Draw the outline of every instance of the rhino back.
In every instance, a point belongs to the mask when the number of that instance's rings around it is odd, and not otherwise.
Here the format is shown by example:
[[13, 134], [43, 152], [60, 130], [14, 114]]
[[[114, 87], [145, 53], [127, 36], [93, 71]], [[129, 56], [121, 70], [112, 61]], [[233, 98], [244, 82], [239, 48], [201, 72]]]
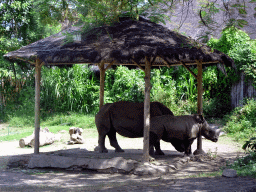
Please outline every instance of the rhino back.
[[143, 111], [144, 107], [143, 103], [133, 103], [125, 101], [121, 101], [113, 104], [109, 109], [111, 121], [114, 128], [119, 134], [123, 136], [128, 137], [134, 138], [143, 136], [143, 117], [144, 115]]
[[[100, 112], [96, 115], [96, 124], [97, 126], [103, 123], [105, 125], [113, 127], [119, 134], [128, 137], [143, 137], [144, 121], [144, 103], [134, 103], [125, 101], [122, 101], [111, 104], [107, 104], [109, 105], [105, 107], [105, 105], [101, 108]], [[150, 105], [150, 112], [151, 118], [157, 116], [163, 115], [164, 114], [168, 114], [173, 115], [173, 113], [167, 107], [162, 104], [158, 102], [151, 102]], [[104, 118], [104, 120], [99, 120], [100, 116]]]
[[161, 103], [159, 102], [153, 102], [150, 104], [150, 108], [151, 114], [150, 112], [151, 118], [157, 116], [168, 115], [172, 115], [172, 116], [174, 115], [170, 109]]
[[[198, 126], [193, 116], [189, 115], [183, 116], [179, 116], [163, 115], [165, 116], [154, 117], [156, 118], [152, 119], [152, 124], [153, 122], [153, 121], [163, 125], [164, 127], [164, 131], [162, 139], [163, 140], [170, 143], [173, 138], [181, 140], [191, 139], [196, 137], [196, 135], [192, 134], [192, 132], [195, 133], [197, 132], [193, 130], [198, 128]], [[157, 132], [157, 126], [153, 127], [152, 126], [152, 131]]]

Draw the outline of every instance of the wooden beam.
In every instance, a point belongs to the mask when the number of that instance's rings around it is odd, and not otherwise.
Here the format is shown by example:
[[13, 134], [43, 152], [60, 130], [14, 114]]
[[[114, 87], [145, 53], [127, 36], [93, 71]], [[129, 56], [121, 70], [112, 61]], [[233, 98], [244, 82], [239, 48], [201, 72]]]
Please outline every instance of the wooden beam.
[[116, 61], [111, 61], [113, 62], [109, 63], [107, 67], [106, 68], [105, 70], [104, 68], [105, 71], [109, 69], [115, 62]]
[[42, 62], [37, 57], [35, 67], [35, 132], [34, 130], [35, 138], [34, 153], [37, 154], [39, 154], [39, 142], [40, 124], [40, 90], [41, 72]]
[[151, 88], [150, 79], [151, 63], [148, 60], [146, 56], [145, 59], [146, 63], [145, 70], [145, 90], [144, 107], [144, 131], [143, 148], [143, 154], [142, 161], [145, 162], [149, 162], [149, 140], [150, 122], [150, 92]]
[[168, 68], [170, 68], [170, 66], [168, 62], [162, 57], [160, 55], [160, 57], [163, 61], [165, 65], [167, 65]]
[[[79, 64], [94, 64], [96, 63], [86, 62], [88, 63], [84, 62], [74, 62], [70, 63], [49, 63], [46, 65], [62, 65]], [[164, 61], [161, 65], [161, 63], [153, 62], [155, 63], [151, 65], [153, 66], [165, 66], [166, 64], [164, 59], [165, 63]], [[217, 64], [221, 62], [218, 61], [213, 61], [209, 62], [205, 62], [201, 63], [204, 65], [205, 64]], [[172, 66], [178, 66], [183, 65], [180, 62], [178, 63], [170, 63], [167, 65]], [[118, 65], [137, 65], [134, 63], [117, 63], [119, 64], [115, 64]], [[196, 65], [198, 64], [194, 62], [192, 63], [186, 63], [186, 65]], [[146, 65], [144, 64], [138, 64], [142, 67]], [[110, 64], [110, 62], [105, 62], [105, 64]], [[32, 66], [33, 65], [35, 64], [31, 62]], [[29, 62], [31, 61], [26, 61]], [[19, 59], [18, 57], [17, 59]]]
[[100, 103], [99, 107], [101, 108], [104, 104], [104, 88], [105, 76], [104, 61], [100, 61], [102, 62], [98, 64], [100, 71]]
[[182, 60], [181, 63], [193, 76], [197, 79], [197, 75], [189, 68], [188, 67]]
[[145, 69], [140, 65], [132, 59], [132, 60], [134, 63], [136, 65], [142, 70], [145, 72]]
[[[197, 104], [198, 107], [197, 112], [200, 115], [204, 114], [203, 113], [203, 108], [202, 97], [203, 93], [202, 78], [202, 61], [197, 61], [196, 59], [197, 63], [198, 72], [197, 77], [197, 89], [198, 91]], [[197, 150], [193, 153], [194, 155], [203, 154], [205, 153], [202, 148], [202, 141], [201, 130], [201, 126], [199, 129], [199, 133], [197, 139]]]
[[202, 63], [201, 61], [197, 61], [197, 65], [198, 71], [197, 77], [198, 87], [197, 85], [198, 93], [198, 97], [197, 99], [198, 103], [197, 107], [198, 105], [198, 111], [197, 109], [198, 114], [202, 115], [203, 113], [203, 107], [202, 100], [203, 90], [202, 79], [203, 81], [202, 76]]

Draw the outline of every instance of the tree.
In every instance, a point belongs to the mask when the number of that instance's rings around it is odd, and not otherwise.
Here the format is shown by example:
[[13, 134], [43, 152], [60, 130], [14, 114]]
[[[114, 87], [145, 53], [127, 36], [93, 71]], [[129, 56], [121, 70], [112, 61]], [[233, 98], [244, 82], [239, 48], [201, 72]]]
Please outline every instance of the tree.
[[194, 6], [194, 4], [201, 4], [198, 13], [201, 19], [201, 23], [213, 31], [215, 26], [217, 28], [214, 16], [221, 10], [225, 11], [227, 18], [226, 22], [228, 26], [233, 26], [242, 27], [248, 23], [243, 19], [235, 19], [230, 16], [236, 11], [245, 18], [248, 10], [252, 3], [256, 3], [256, 0], [238, 0], [235, 2], [224, 0], [39, 0], [34, 3], [36, 8], [40, 11], [40, 17], [43, 22], [48, 23], [57, 23], [62, 22], [65, 20], [69, 20], [74, 23], [75, 22], [87, 24], [87, 27], [104, 24], [109, 25], [119, 20], [119, 17], [124, 15], [129, 16], [135, 19], [138, 19], [139, 15], [145, 16], [154, 22], [160, 22], [164, 23], [171, 15], [177, 4], [181, 4], [185, 7]]
[[18, 65], [16, 62], [9, 62], [3, 58], [3, 55], [11, 51], [16, 50], [23, 46], [48, 36], [59, 31], [60, 27], [56, 24], [55, 26], [45, 25], [40, 22], [39, 15], [37, 11], [34, 7], [33, 0], [2, 0], [0, 3], [0, 110], [0, 119], [4, 119], [3, 115], [4, 107], [2, 106], [6, 105], [6, 102], [11, 100], [15, 102], [16, 107], [19, 101], [17, 96], [20, 93], [16, 90], [22, 88], [19, 86], [25, 84], [21, 82], [25, 79], [32, 79], [29, 77], [33, 77], [33, 70], [24, 62], [20, 61]]

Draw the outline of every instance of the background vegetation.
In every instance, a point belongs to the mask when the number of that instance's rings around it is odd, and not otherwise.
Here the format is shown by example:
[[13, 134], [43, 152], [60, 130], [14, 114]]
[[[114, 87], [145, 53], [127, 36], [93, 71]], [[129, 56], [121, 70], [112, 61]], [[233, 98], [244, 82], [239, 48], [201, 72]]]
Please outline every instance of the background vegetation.
[[[4, 0], [0, 4], [0, 123], [7, 122], [9, 125], [8, 130], [1, 130], [0, 140], [11, 140], [29, 135], [33, 132], [34, 118], [34, 69], [25, 62], [11, 62], [4, 59], [4, 54], [60, 31], [66, 21], [70, 22], [93, 23], [89, 26], [84, 26], [88, 28], [103, 24], [110, 25], [118, 20], [119, 16], [125, 14], [137, 19], [140, 14], [146, 16], [155, 22], [165, 22], [165, 13], [171, 11], [173, 5], [166, 4], [167, 0], [153, 0], [146, 2], [142, 0], [131, 1], [127, 0], [116, 1], [94, 0], [40, 0], [36, 1], [28, 0]], [[251, 79], [255, 85], [256, 79], [256, 45], [255, 40], [251, 40], [246, 33], [234, 27], [244, 23], [232, 21], [227, 28], [223, 31], [220, 39], [210, 39], [208, 45], [227, 54], [235, 61], [237, 72], [226, 67], [227, 77], [214, 66], [204, 67], [203, 78], [203, 86], [205, 91], [203, 95], [204, 111], [205, 118], [221, 118], [228, 136], [245, 143], [244, 147], [251, 155], [237, 160], [231, 167], [237, 169], [241, 175], [251, 175], [255, 177], [256, 158], [255, 151], [255, 138], [256, 116], [256, 102], [252, 100], [244, 101], [244, 106], [231, 111], [230, 102], [231, 85], [239, 79], [239, 74], [242, 70], [247, 78]], [[42, 67], [41, 96], [41, 126], [51, 126], [51, 131], [56, 132], [62, 129], [68, 129], [68, 126], [78, 126], [84, 128], [95, 128], [94, 116], [99, 109], [99, 79], [88, 65], [74, 65], [70, 67]], [[173, 67], [169, 69], [164, 67], [151, 70], [151, 101], [159, 101], [168, 107], [177, 115], [196, 113], [197, 90], [195, 78], [183, 67]], [[107, 71], [105, 83], [105, 103], [123, 100], [137, 102], [144, 102], [144, 72], [137, 69], [130, 69], [121, 66], [116, 69], [111, 69]], [[203, 3], [201, 13], [202, 23], [210, 25], [213, 21], [211, 15], [218, 11], [214, 4]], [[245, 15], [246, 8], [237, 4], [236, 8]], [[197, 68], [191, 69], [197, 74]], [[164, 4], [166, 9], [160, 8]]]

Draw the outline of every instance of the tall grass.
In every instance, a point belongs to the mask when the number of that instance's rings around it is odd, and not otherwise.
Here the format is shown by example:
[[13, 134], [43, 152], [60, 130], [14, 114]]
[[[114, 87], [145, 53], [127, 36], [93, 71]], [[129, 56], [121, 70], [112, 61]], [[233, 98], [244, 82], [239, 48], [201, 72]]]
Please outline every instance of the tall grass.
[[42, 89], [41, 104], [46, 113], [53, 111], [71, 111], [84, 112], [89, 114], [93, 114], [98, 110], [99, 96], [99, 84], [92, 71], [89, 70], [88, 65], [75, 65], [71, 68], [48, 68], [44, 67], [42, 71]]

